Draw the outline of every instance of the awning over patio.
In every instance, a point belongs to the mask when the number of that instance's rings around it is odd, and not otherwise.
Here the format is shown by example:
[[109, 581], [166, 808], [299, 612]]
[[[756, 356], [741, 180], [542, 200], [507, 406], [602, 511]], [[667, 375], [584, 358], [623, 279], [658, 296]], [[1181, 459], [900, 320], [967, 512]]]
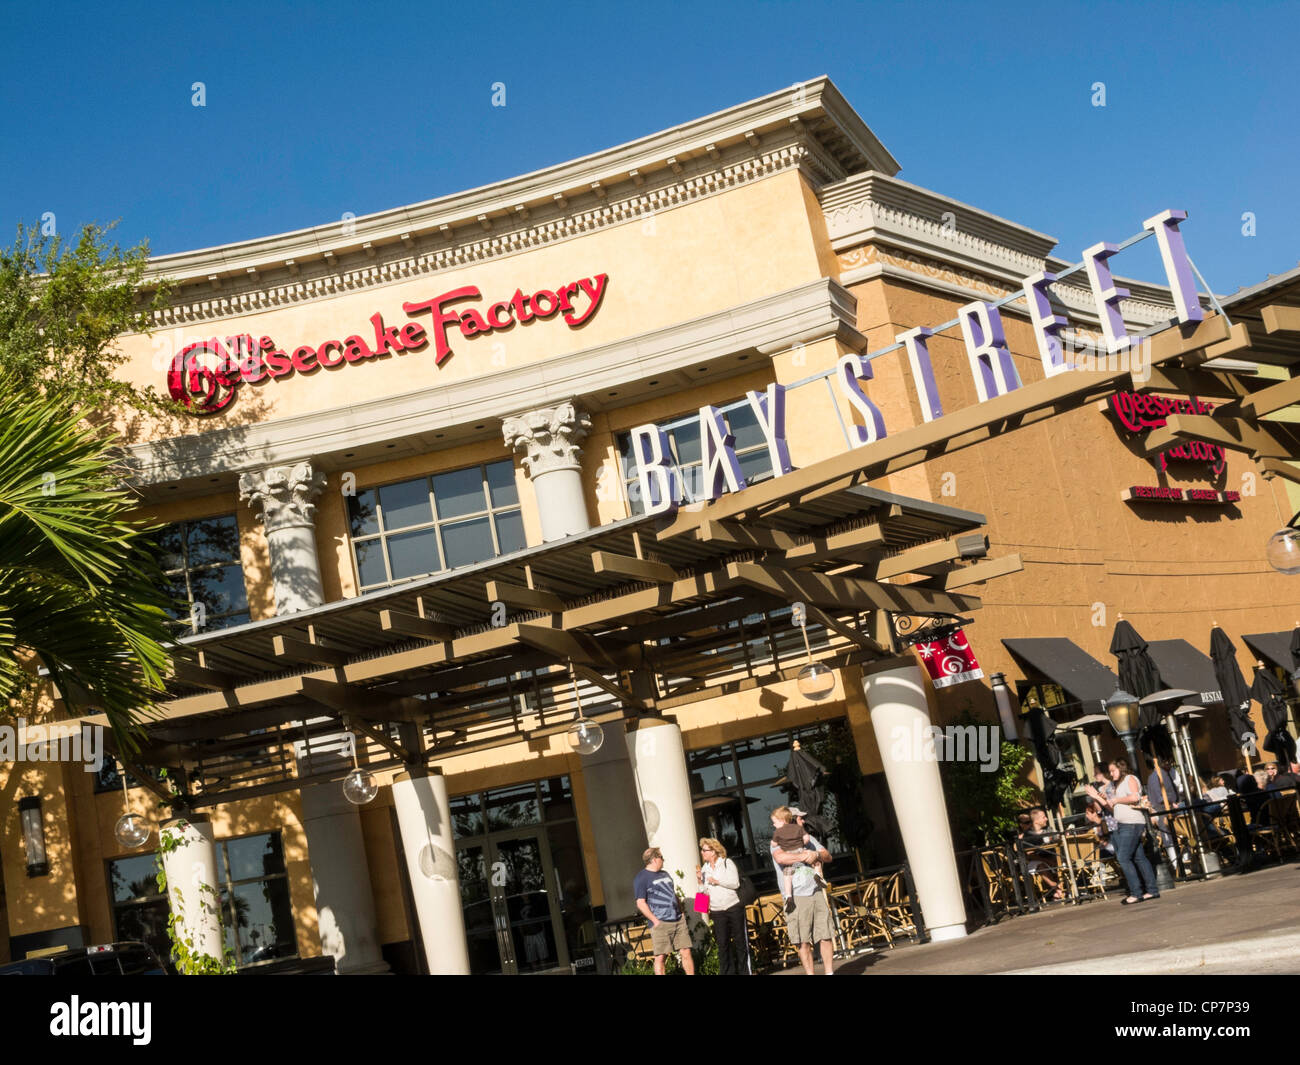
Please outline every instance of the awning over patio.
[[1168, 687], [1187, 689], [1198, 693], [1198, 699], [1201, 704], [1222, 702], [1222, 697], [1211, 658], [1183, 639], [1150, 641], [1148, 650], [1157, 665], [1162, 679]]
[[1289, 676], [1295, 669], [1289, 650], [1293, 632], [1289, 631], [1244, 635], [1242, 638], [1249, 648], [1268, 664], [1283, 669]]
[[1021, 638], [1002, 640], [1004, 645], [1016, 659], [1057, 684], [1079, 702], [1105, 701], [1118, 687], [1118, 679], [1111, 670], [1066, 638]]

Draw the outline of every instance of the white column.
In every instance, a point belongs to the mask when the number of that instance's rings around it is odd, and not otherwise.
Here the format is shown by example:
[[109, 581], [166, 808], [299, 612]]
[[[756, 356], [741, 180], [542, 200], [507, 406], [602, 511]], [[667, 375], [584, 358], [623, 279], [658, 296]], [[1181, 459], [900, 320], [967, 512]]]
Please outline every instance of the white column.
[[518, 454], [535, 490], [542, 527], [543, 541], [549, 542], [585, 531], [591, 527], [582, 478], [580, 445], [590, 431], [591, 418], [571, 401], [554, 407], [542, 408], [504, 419], [503, 432], [506, 444]]
[[863, 687], [892, 800], [923, 919], [932, 940], [939, 941], [964, 937], [966, 914], [938, 764], [934, 757], [926, 758], [927, 743], [918, 744], [917, 739], [930, 737], [930, 718], [921, 672], [911, 663], [864, 675]]
[[281, 616], [320, 605], [324, 602], [315, 534], [314, 503], [325, 483], [324, 474], [314, 470], [310, 460], [292, 465], [274, 467], [242, 475], [239, 480], [240, 498], [261, 513], [268, 543], [277, 616]]
[[622, 723], [615, 721], [603, 725], [605, 739], [599, 751], [581, 758], [583, 780], [606, 913], [611, 920], [637, 913], [632, 888], [634, 877], [644, 867], [641, 856], [648, 845], [628, 742]]
[[395, 779], [392, 787], [403, 852], [407, 867], [421, 936], [430, 973], [436, 975], [464, 975], [469, 973], [468, 948], [462, 912], [454, 839], [445, 780], [438, 770], [426, 770], [417, 775], [403, 773]]
[[336, 973], [343, 975], [388, 973], [389, 967], [383, 958], [377, 934], [377, 920], [358, 808], [344, 797], [341, 784], [332, 782], [302, 788], [303, 826], [307, 840], [323, 954], [334, 957]]
[[635, 770], [642, 807], [642, 815], [649, 845], [660, 848], [664, 856], [664, 869], [676, 878], [678, 870], [684, 874], [678, 884], [689, 897], [697, 890], [693, 871], [699, 863], [698, 841], [687, 766], [681, 732], [674, 722], [661, 718], [640, 718], [635, 723], [635, 731], [629, 731], [627, 739], [632, 763]]
[[170, 911], [180, 920], [176, 929], [176, 940], [186, 944], [192, 955], [207, 955], [219, 962], [224, 961], [224, 947], [220, 919], [219, 883], [213, 830], [207, 815], [194, 814], [165, 821], [160, 828], [163, 870], [166, 877]]

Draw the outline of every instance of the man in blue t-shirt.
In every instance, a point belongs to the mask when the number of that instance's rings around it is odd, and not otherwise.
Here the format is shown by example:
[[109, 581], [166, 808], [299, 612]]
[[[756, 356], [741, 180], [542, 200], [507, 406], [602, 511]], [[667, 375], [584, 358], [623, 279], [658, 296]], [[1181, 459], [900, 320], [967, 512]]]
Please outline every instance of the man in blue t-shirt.
[[666, 958], [669, 953], [678, 952], [684, 972], [688, 975], [694, 975], [689, 929], [678, 899], [674, 879], [663, 870], [664, 859], [659, 849], [651, 846], [643, 854], [644, 868], [634, 878], [634, 895], [637, 907], [649, 923], [656, 975], [664, 975]]

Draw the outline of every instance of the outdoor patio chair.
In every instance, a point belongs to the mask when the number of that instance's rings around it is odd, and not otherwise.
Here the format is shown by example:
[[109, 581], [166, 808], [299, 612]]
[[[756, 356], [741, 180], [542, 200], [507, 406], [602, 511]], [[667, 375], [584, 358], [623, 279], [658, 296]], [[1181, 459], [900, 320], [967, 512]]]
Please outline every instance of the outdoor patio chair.
[[1284, 852], [1294, 852], [1300, 845], [1300, 815], [1297, 811], [1297, 800], [1294, 794], [1276, 796], [1266, 801], [1261, 808], [1259, 817], [1260, 827], [1252, 829], [1252, 837], [1281, 862]]
[[1076, 886], [1079, 891], [1095, 898], [1106, 898], [1106, 881], [1115, 879], [1118, 874], [1115, 868], [1118, 864], [1113, 857], [1103, 853], [1101, 840], [1092, 832], [1066, 836], [1066, 842], [1074, 869]]
[[[1227, 826], [1226, 835], [1223, 827], [1217, 823], [1218, 819], [1210, 819], [1198, 814], [1201, 818], [1197, 825], [1201, 844], [1221, 860], [1235, 861], [1236, 849], [1231, 833], [1231, 825]], [[1195, 853], [1196, 841], [1192, 833], [1190, 821], [1191, 814], [1186, 812], [1170, 816], [1177, 846], [1180, 852]], [[1219, 830], [1217, 835], [1211, 833], [1211, 827]]]
[[845, 949], [855, 951], [867, 947], [874, 947], [877, 940], [883, 940], [891, 949], [894, 941], [885, 915], [879, 879], [856, 882], [831, 889], [831, 901]]
[[783, 898], [778, 894], [761, 897], [750, 909], [754, 914], [754, 919], [751, 923], [751, 948], [757, 957], [766, 958], [770, 965], [785, 966], [788, 958], [797, 957], [797, 950], [789, 939]]
[[997, 848], [989, 848], [978, 852], [984, 883], [984, 892], [990, 906], [995, 914], [1002, 915], [1009, 913], [1018, 906], [1011, 878], [1014, 874], [1008, 865], [1004, 851]]
[[914, 922], [904, 871], [901, 869], [885, 878], [881, 888], [883, 911], [892, 933], [901, 933], [919, 941], [920, 933]]

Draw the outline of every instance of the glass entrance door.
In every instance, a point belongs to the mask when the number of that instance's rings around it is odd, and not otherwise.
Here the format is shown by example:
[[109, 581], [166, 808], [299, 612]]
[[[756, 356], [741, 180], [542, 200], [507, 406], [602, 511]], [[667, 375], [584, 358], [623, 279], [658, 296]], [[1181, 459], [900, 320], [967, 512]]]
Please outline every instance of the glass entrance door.
[[543, 972], [568, 967], [569, 960], [560, 913], [561, 902], [555, 889], [558, 883], [545, 836], [538, 832], [523, 832], [460, 848], [457, 853], [471, 969], [474, 974]]

